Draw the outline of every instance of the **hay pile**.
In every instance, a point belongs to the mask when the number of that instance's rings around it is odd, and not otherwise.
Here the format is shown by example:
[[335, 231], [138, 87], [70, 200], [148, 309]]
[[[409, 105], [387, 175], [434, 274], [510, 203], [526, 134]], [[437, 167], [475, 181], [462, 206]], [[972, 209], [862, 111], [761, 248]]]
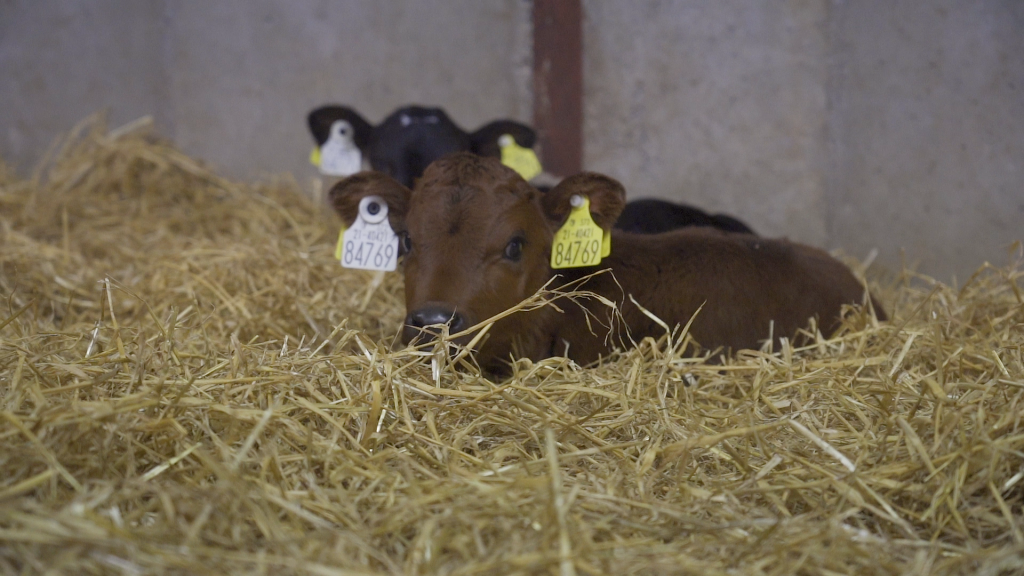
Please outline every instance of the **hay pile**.
[[776, 353], [748, 352], [720, 367], [677, 356], [679, 334], [642, 344], [597, 367], [582, 369], [563, 359], [517, 364], [515, 378], [498, 382], [452, 367], [444, 348], [389, 351], [403, 312], [400, 278], [344, 270], [331, 260], [338, 222], [286, 182], [247, 186], [226, 180], [151, 137], [142, 124], [109, 133], [92, 121], [59, 146], [31, 180], [0, 175], [0, 573], [137, 574], [1007, 574], [1024, 572], [1024, 291], [1020, 267], [984, 267], [959, 290], [905, 273], [882, 298], [896, 317], [890, 325], [854, 321], [840, 337]]

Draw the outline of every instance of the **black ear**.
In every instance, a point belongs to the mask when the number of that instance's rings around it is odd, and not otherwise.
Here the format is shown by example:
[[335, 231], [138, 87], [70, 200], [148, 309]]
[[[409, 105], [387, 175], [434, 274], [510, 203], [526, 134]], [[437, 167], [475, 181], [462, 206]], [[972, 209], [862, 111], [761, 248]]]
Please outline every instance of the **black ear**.
[[527, 125], [511, 120], [497, 120], [487, 124], [470, 134], [471, 152], [483, 156], [500, 158], [500, 147], [497, 140], [504, 134], [510, 134], [518, 145], [525, 148], [533, 148], [537, 139], [535, 131]]
[[324, 105], [310, 112], [307, 117], [308, 126], [318, 146], [322, 146], [328, 139], [331, 125], [338, 120], [344, 120], [350, 123], [354, 132], [354, 141], [357, 147], [364, 151], [368, 146], [371, 140], [374, 128], [357, 112], [353, 108], [337, 105]]
[[589, 198], [591, 215], [595, 223], [605, 230], [610, 230], [618, 218], [625, 205], [625, 190], [621, 183], [614, 179], [597, 173], [584, 172], [566, 178], [548, 192], [543, 195], [542, 204], [546, 216], [556, 227], [560, 227], [571, 211], [571, 197], [578, 194]]
[[410, 190], [387, 175], [377, 172], [360, 172], [336, 183], [331, 189], [328, 195], [330, 204], [343, 220], [346, 226], [351, 226], [358, 216], [360, 200], [369, 195], [381, 196], [388, 204], [388, 218], [392, 228], [396, 233], [405, 230], [405, 217], [408, 207]]

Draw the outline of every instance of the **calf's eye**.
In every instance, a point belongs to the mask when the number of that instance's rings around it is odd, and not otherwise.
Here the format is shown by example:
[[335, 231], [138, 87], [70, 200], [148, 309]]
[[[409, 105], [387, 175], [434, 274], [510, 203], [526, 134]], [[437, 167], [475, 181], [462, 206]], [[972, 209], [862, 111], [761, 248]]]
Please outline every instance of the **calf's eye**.
[[513, 238], [506, 246], [503, 254], [505, 258], [514, 262], [518, 262], [521, 258], [524, 241], [522, 238]]
[[408, 233], [402, 233], [400, 237], [400, 254], [406, 254], [410, 252], [412, 248], [412, 241]]

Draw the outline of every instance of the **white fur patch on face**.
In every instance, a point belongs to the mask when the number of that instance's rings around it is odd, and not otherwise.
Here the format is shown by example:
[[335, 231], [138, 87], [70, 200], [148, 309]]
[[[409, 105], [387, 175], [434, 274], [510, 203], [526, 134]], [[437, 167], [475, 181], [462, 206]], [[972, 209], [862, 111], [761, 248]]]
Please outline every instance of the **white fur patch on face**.
[[358, 172], [363, 168], [362, 154], [354, 141], [354, 130], [351, 124], [344, 120], [336, 120], [331, 126], [328, 139], [320, 150], [320, 160], [319, 167], [322, 174], [332, 176], [348, 176]]

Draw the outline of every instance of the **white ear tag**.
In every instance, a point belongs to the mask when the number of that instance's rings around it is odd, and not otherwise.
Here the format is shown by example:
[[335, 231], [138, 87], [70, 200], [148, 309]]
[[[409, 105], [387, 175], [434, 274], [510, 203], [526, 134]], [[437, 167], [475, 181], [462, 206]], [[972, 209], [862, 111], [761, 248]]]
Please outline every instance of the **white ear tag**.
[[361, 152], [354, 142], [354, 131], [350, 123], [344, 120], [336, 120], [330, 128], [328, 139], [319, 149], [319, 167], [321, 174], [329, 176], [338, 176], [345, 177], [359, 172], [362, 168], [362, 156]]
[[389, 205], [380, 196], [370, 195], [361, 199], [359, 206], [359, 213], [353, 225], [344, 231], [336, 253], [343, 267], [347, 268], [384, 271], [393, 271], [397, 268], [398, 245], [398, 237], [393, 231], [387, 218]]

